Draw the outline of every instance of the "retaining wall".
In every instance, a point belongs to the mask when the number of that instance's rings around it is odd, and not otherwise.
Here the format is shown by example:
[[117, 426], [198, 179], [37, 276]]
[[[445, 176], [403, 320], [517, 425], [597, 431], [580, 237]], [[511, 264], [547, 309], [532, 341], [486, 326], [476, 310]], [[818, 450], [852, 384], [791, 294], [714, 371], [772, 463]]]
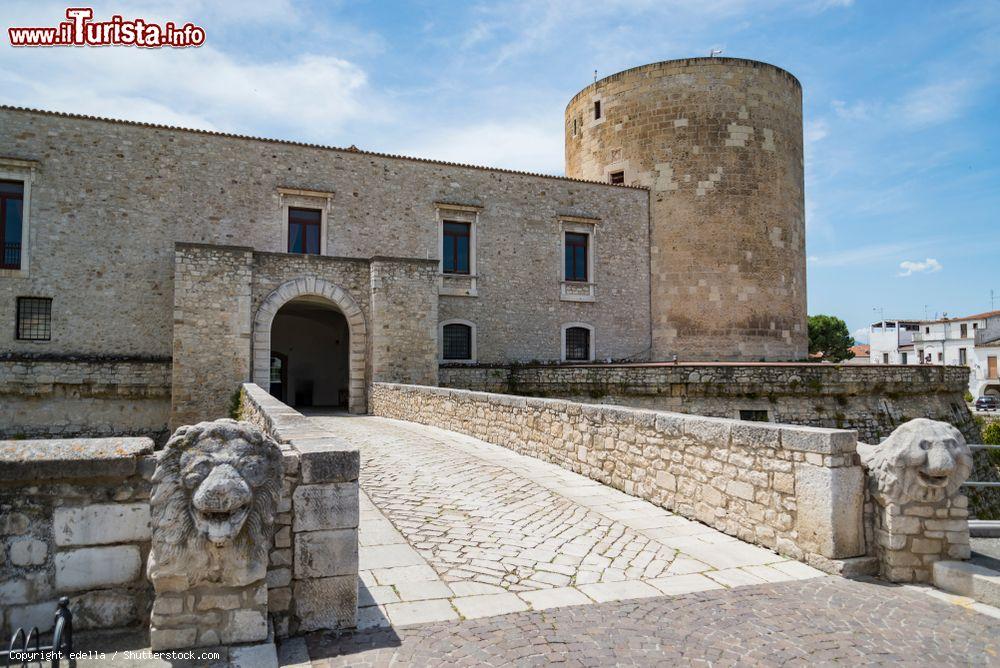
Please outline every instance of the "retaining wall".
[[867, 554], [862, 520], [864, 476], [856, 453], [856, 434], [850, 431], [749, 422], [621, 407], [421, 386], [374, 383], [369, 401], [372, 414], [431, 425], [469, 435], [561, 466], [751, 542], [757, 543], [830, 572], [858, 572], [873, 567], [871, 559], [853, 559]]
[[19, 626], [51, 630], [59, 596], [70, 596], [75, 629], [134, 626], [148, 621], [153, 592], [144, 574], [150, 546], [150, 480], [155, 465], [151, 438], [83, 439], [0, 441], [0, 626], [6, 639]]
[[358, 550], [360, 453], [355, 447], [316, 426], [304, 416], [273, 397], [255, 384], [247, 383], [241, 388], [240, 418], [253, 424], [273, 437], [281, 445], [285, 458], [285, 479], [275, 527], [275, 537], [267, 577], [269, 610], [278, 636], [317, 630], [354, 627], [356, 623], [358, 586]]
[[744, 410], [770, 422], [856, 430], [861, 441], [876, 443], [889, 435], [897, 426], [919, 416], [948, 422], [959, 428], [970, 442], [978, 442], [981, 438], [963, 397], [968, 385], [967, 367], [924, 366], [865, 366], [782, 363], [686, 363], [678, 364], [624, 364], [541, 366], [442, 366], [439, 371], [440, 386], [520, 395], [549, 397], [738, 419]]

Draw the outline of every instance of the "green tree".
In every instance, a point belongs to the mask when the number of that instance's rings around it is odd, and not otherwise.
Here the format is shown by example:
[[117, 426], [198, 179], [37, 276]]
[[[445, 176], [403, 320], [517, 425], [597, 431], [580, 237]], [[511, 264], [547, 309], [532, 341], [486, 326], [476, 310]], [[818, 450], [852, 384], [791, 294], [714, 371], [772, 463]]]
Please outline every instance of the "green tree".
[[809, 354], [822, 353], [824, 360], [839, 362], [853, 358], [855, 354], [849, 350], [854, 345], [854, 341], [844, 320], [831, 315], [817, 315], [808, 317]]

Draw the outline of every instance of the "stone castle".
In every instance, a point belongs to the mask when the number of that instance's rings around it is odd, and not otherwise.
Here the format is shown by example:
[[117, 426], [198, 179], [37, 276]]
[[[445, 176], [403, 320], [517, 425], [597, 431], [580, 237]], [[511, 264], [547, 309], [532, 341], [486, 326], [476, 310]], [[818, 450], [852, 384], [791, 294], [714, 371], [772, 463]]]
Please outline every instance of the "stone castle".
[[438, 384], [438, 364], [687, 360], [772, 361], [803, 359], [807, 353], [801, 90], [795, 77], [769, 64], [729, 58], [699, 58], [651, 64], [607, 77], [577, 93], [566, 109], [566, 178], [282, 141], [8, 107], [0, 108], [0, 175], [5, 219], [0, 296], [0, 391], [10, 399], [0, 411], [6, 435], [31, 435], [38, 424], [56, 434], [84, 433], [97, 424], [106, 432], [133, 433], [225, 415], [234, 389], [250, 379], [294, 406], [341, 406], [364, 413], [372, 381]]

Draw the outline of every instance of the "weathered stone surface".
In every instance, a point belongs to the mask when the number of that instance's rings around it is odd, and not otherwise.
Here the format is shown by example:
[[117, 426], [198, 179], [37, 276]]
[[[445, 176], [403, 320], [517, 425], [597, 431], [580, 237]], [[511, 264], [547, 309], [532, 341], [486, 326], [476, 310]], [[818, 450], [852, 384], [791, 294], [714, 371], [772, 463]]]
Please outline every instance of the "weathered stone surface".
[[262, 641], [267, 637], [267, 622], [265, 612], [255, 609], [240, 609], [232, 612], [229, 623], [222, 631], [222, 641], [226, 643], [244, 643]]
[[61, 552], [55, 555], [55, 584], [58, 591], [66, 592], [96, 588], [105, 586], [130, 583], [140, 577], [141, 557], [137, 546], [120, 546], [83, 548]]
[[295, 534], [295, 554], [294, 575], [295, 579], [314, 578], [323, 578], [331, 576], [356, 574], [358, 570], [358, 542], [356, 529], [337, 529]]
[[53, 532], [56, 544], [60, 546], [91, 545], [141, 541], [147, 541], [151, 538], [150, 507], [148, 503], [99, 504], [80, 507], [56, 508], [53, 517]]
[[344, 482], [357, 480], [360, 468], [360, 454], [358, 450], [340, 440], [333, 437], [326, 436], [320, 439], [300, 439], [292, 442], [292, 446], [299, 452], [302, 482], [308, 484], [331, 482]]
[[9, 607], [7, 613], [7, 626], [11, 629], [22, 628], [29, 630], [33, 627], [37, 627], [43, 633], [51, 630], [54, 625], [54, 614], [57, 608], [57, 601], [53, 600], [27, 605]]
[[47, 544], [35, 538], [26, 537], [10, 543], [8, 550], [8, 557], [11, 563], [16, 566], [24, 566], [39, 565], [45, 563], [48, 550]]
[[864, 489], [864, 474], [858, 467], [827, 468], [798, 462], [795, 467], [795, 496], [797, 508], [795, 527], [799, 537], [799, 543], [828, 558], [839, 559], [861, 556], [865, 553], [863, 515]]
[[357, 577], [353, 575], [295, 581], [293, 594], [300, 625], [299, 630], [303, 632], [327, 628], [349, 628], [355, 626], [357, 610]]
[[353, 528], [358, 526], [358, 482], [328, 484], [299, 485], [293, 494], [294, 516], [294, 532], [311, 531], [328, 529]]
[[198, 638], [198, 628], [184, 628], [180, 629], [160, 628], [153, 626], [150, 629], [150, 643], [152, 651], [157, 651], [186, 648], [196, 646]]
[[138, 458], [153, 452], [153, 441], [149, 438], [79, 438], [69, 439], [0, 441], [0, 480], [44, 480], [61, 478], [112, 477], [126, 477], [135, 473]]
[[139, 618], [138, 608], [135, 597], [128, 593], [108, 591], [92, 591], [72, 598], [73, 622], [74, 628], [85, 629], [120, 628], [134, 624]]

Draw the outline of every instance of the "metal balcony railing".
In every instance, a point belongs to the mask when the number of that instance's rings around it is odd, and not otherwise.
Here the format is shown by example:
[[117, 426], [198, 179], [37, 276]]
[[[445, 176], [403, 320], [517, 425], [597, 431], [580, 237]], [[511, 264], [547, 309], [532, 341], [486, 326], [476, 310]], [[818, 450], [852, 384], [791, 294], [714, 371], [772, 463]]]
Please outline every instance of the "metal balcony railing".
[[20, 269], [21, 263], [21, 242], [14, 243], [4, 243], [0, 257], [0, 269]]

